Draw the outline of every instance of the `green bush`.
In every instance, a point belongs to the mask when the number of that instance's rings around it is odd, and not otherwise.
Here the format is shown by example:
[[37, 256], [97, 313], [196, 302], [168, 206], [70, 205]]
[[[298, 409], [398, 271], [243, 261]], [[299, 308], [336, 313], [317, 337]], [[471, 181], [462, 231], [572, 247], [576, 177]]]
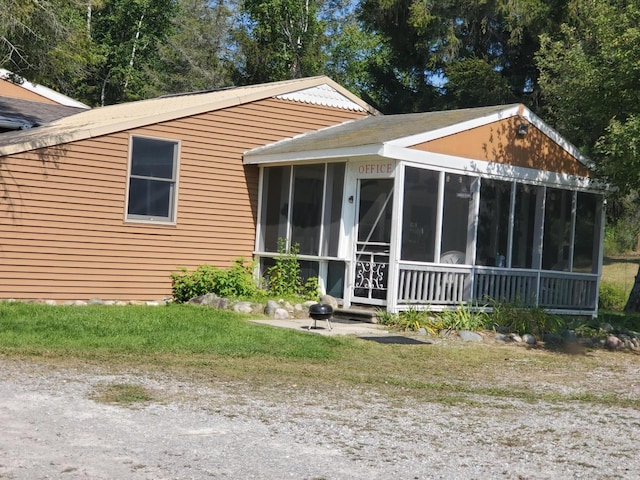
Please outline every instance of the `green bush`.
[[542, 308], [536, 307], [524, 307], [516, 303], [500, 303], [495, 301], [491, 301], [492, 311], [488, 318], [490, 323], [497, 327], [502, 327], [511, 332], [522, 334], [529, 333], [539, 337], [546, 333], [561, 333], [566, 327], [564, 319], [562, 317], [545, 312]]
[[244, 258], [237, 258], [229, 269], [222, 269], [209, 265], [198, 266], [195, 271], [190, 272], [185, 268], [180, 268], [178, 272], [171, 273], [173, 299], [179, 303], [183, 303], [194, 297], [210, 293], [223, 297], [257, 297], [260, 291], [255, 282], [253, 276], [254, 266], [253, 262], [246, 264]]
[[317, 277], [310, 277], [304, 283], [300, 273], [300, 265], [298, 259], [299, 247], [298, 243], [293, 245], [287, 251], [284, 239], [278, 238], [278, 255], [275, 259], [275, 264], [267, 269], [267, 289], [270, 294], [285, 297], [302, 297], [308, 299], [317, 299], [319, 295], [319, 287]]
[[605, 282], [601, 282], [599, 289], [599, 302], [598, 300], [599, 309], [608, 310], [621, 311], [623, 310], [628, 298], [628, 293], [625, 288], [617, 284]]
[[636, 250], [638, 241], [638, 227], [637, 223], [628, 221], [626, 219], [622, 219], [607, 225], [605, 230], [604, 245], [604, 252], [605, 256], [616, 255]]
[[490, 322], [489, 316], [484, 312], [479, 311], [475, 312], [471, 310], [469, 306], [464, 305], [460, 305], [453, 310], [445, 310], [440, 313], [439, 316], [445, 329], [453, 330], [455, 331], [466, 330], [477, 331], [486, 329]]

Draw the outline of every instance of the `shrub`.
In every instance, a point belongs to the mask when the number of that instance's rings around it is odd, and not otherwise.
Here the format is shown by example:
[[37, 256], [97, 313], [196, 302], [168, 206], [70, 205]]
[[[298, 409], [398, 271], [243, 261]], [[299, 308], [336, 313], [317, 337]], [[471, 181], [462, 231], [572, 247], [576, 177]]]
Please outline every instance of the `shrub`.
[[293, 245], [287, 251], [284, 239], [278, 238], [278, 255], [275, 259], [275, 264], [267, 269], [266, 273], [267, 279], [267, 289], [270, 294], [287, 297], [294, 297], [301, 296], [307, 299], [317, 299], [319, 294], [319, 287], [317, 277], [310, 277], [304, 283], [300, 273], [300, 265], [298, 259], [299, 247], [298, 243]]
[[545, 312], [542, 308], [536, 307], [524, 307], [516, 303], [499, 303], [491, 300], [492, 312], [489, 316], [489, 320], [495, 327], [505, 327], [508, 331], [520, 334], [529, 333], [539, 337], [546, 333], [559, 333], [565, 329], [565, 322], [561, 317]]
[[605, 282], [601, 282], [599, 289], [599, 308], [605, 310], [609, 310], [622, 311], [626, 303], [628, 296], [628, 294], [625, 288], [617, 284]]
[[621, 219], [613, 223], [609, 224], [605, 230], [604, 247], [604, 251], [605, 255], [616, 255], [636, 250], [638, 242], [638, 226], [637, 221], [629, 221], [626, 219]]
[[209, 265], [198, 266], [195, 271], [190, 272], [185, 268], [180, 268], [178, 272], [171, 273], [173, 298], [176, 302], [183, 303], [194, 297], [210, 293], [225, 297], [250, 297], [257, 296], [260, 292], [254, 280], [253, 275], [254, 266], [253, 262], [246, 264], [244, 258], [237, 258], [229, 269], [225, 270]]
[[462, 304], [452, 310], [444, 310], [439, 315], [444, 328], [446, 329], [458, 331], [463, 330], [470, 330], [474, 331], [486, 329], [490, 322], [489, 316], [484, 312], [475, 312], [471, 311], [470, 307]]

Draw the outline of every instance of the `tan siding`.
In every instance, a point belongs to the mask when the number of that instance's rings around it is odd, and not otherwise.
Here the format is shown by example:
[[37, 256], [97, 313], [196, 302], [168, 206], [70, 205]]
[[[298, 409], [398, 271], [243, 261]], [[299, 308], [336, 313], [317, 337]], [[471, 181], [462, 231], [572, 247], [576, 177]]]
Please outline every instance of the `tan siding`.
[[[273, 99], [213, 112], [0, 159], [3, 193], [0, 197], [0, 227], [3, 231], [0, 249], [0, 298], [51, 298], [61, 300], [86, 299], [93, 297], [108, 299], [156, 299], [171, 295], [169, 274], [182, 266], [192, 269], [205, 263], [227, 268], [236, 257], [251, 258], [254, 242], [257, 202], [258, 168], [242, 165], [242, 153], [253, 147], [362, 116], [362, 113]], [[153, 136], [181, 141], [177, 219], [176, 225], [125, 221], [127, 159], [130, 134]]]
[[524, 121], [519, 118], [513, 117], [504, 120], [456, 134], [416, 145], [412, 148], [421, 150], [504, 164], [530, 168], [547, 171], [585, 176], [589, 176], [589, 170], [573, 156], [531, 124], [526, 136], [520, 138], [516, 133], [518, 125]]
[[58, 104], [58, 103], [38, 94], [6, 80], [0, 78], [0, 95], [8, 97], [41, 102], [51, 104]]

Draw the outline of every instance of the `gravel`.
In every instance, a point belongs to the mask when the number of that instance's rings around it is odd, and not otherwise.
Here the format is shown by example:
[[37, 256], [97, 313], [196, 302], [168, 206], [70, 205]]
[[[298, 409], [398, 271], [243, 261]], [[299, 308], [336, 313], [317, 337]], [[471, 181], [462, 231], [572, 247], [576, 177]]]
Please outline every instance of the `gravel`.
[[[44, 368], [41, 364], [0, 358], [0, 478], [14, 479], [346, 479], [591, 479], [640, 478], [639, 438], [640, 412], [632, 408], [600, 407], [587, 403], [532, 403], [476, 397], [462, 404], [403, 403], [360, 390], [331, 394], [300, 390], [294, 385], [265, 387], [225, 383], [204, 385], [155, 374], [120, 375], [61, 367]], [[118, 383], [141, 385], [155, 393], [158, 400], [132, 407], [102, 403], [93, 399], [100, 386]]]

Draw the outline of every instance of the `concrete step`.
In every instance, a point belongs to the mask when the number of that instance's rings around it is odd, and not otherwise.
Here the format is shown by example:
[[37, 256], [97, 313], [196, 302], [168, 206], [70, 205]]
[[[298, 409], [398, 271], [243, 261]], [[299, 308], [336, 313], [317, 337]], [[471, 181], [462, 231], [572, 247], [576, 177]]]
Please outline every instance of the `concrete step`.
[[367, 307], [353, 306], [349, 308], [338, 308], [334, 310], [333, 318], [337, 318], [358, 321], [369, 323], [378, 323], [378, 319], [376, 313], [376, 309]]

